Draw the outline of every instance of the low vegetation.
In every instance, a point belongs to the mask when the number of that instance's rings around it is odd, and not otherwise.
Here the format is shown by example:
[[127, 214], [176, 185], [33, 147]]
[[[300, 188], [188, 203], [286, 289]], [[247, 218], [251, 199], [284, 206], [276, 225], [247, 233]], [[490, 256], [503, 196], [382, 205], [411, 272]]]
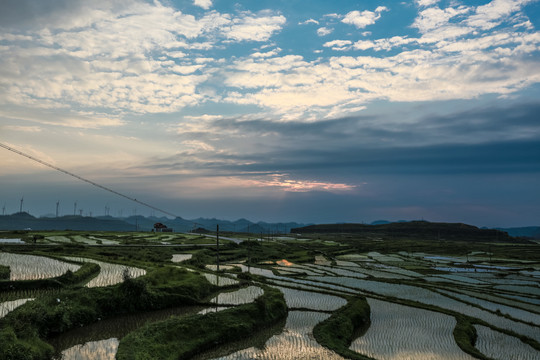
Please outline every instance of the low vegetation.
[[10, 268], [7, 266], [0, 265], [0, 280], [5, 280], [3, 279], [9, 280], [10, 276]]
[[[54, 349], [47, 342], [50, 337], [93, 323], [93, 327], [105, 322], [97, 321], [125, 313], [127, 318], [145, 312], [193, 304], [221, 306], [229, 309], [203, 315], [176, 317], [122, 333], [117, 355], [118, 359], [186, 358], [210, 349], [227, 355], [227, 343], [246, 338], [260, 327], [283, 322], [287, 312], [283, 296], [275, 287], [282, 287], [290, 308], [284, 332], [277, 339], [269, 333], [267, 350], [256, 350], [257, 354], [277, 350], [277, 342], [288, 342], [279, 352], [264, 355], [282, 357], [296, 351], [309, 357], [341, 356], [353, 359], [368, 359], [378, 353], [354, 347], [370, 326], [384, 334], [390, 325], [378, 325], [377, 309], [372, 300], [394, 303], [447, 315], [451, 321], [444, 321], [444, 342], [441, 336], [432, 336], [417, 344], [427, 344], [426, 349], [415, 347], [419, 359], [441, 350], [441, 346], [450, 343], [461, 356], [464, 352], [478, 359], [489, 358], [477, 345], [476, 327], [481, 326], [540, 351], [538, 294], [525, 289], [537, 290], [540, 259], [537, 244], [514, 241], [498, 232], [484, 232], [461, 224], [435, 227], [420, 221], [417, 225], [381, 226], [382, 231], [371, 231], [302, 234], [260, 241], [247, 240], [238, 244], [225, 240], [219, 246], [220, 271], [215, 273], [218, 255], [214, 240], [188, 234], [122, 233], [56, 232], [29, 232], [21, 236], [28, 244], [0, 244], [0, 251], [41, 256], [61, 260], [83, 258], [120, 267], [115, 274], [123, 282], [115, 285], [101, 284], [94, 288], [82, 287], [97, 271], [96, 265], [90, 262], [50, 279], [15, 281], [0, 280], [0, 297], [6, 300], [35, 299], [7, 313], [0, 321], [0, 359], [47, 359]], [[232, 301], [226, 307], [216, 294], [242, 287], [247, 284], [264, 287], [265, 293], [250, 304]], [[405, 346], [392, 338], [384, 338], [382, 344], [398, 351]], [[191, 254], [191, 258], [172, 265], [173, 254]], [[128, 267], [135, 267], [146, 272], [137, 275], [126, 271], [123, 280], [120, 274]], [[438, 328], [429, 322], [437, 316], [427, 316], [420, 329]], [[10, 267], [0, 266], [0, 278], [9, 279]], [[510, 316], [510, 309], [520, 309], [520, 317]], [[299, 333], [307, 340], [300, 347], [297, 342]], [[219, 277], [222, 281], [213, 285], [207, 280]], [[475, 301], [480, 291], [485, 301]], [[338, 297], [342, 302], [327, 301]], [[371, 309], [363, 296], [373, 304]]]
[[316, 325], [313, 330], [313, 334], [318, 343], [326, 347], [347, 358], [354, 359], [364, 360], [373, 358], [364, 356], [349, 349], [352, 340], [368, 329], [370, 324], [370, 308], [365, 298], [360, 298], [356, 297], [350, 299], [347, 304], [336, 311], [326, 320]]
[[477, 333], [475, 328], [473, 324], [468, 317], [456, 315], [457, 324], [454, 329], [453, 333], [455, 340], [457, 344], [462, 350], [479, 359], [484, 359], [488, 360], [489, 358], [485, 356], [476, 349], [475, 346], [477, 338]]
[[77, 288], [65, 290], [50, 296], [44, 296], [21, 306], [0, 320], [0, 343], [7, 345], [0, 348], [0, 359], [48, 359], [53, 355], [53, 349], [44, 339], [62, 333], [74, 328], [90, 324], [104, 318], [129, 313], [133, 313], [189, 304], [197, 304], [215, 292], [216, 288], [203, 277], [196, 273], [172, 267], [163, 267], [151, 273], [145, 279], [134, 279], [126, 278], [123, 283], [113, 286], [101, 288]]
[[0, 281], [0, 291], [34, 290], [41, 290], [55, 288], [62, 288], [73, 285], [78, 285], [88, 281], [99, 273], [100, 269], [99, 265], [92, 263], [84, 263], [77, 271], [73, 272], [69, 270], [65, 273], [57, 277], [45, 279], [25, 280], [4, 281]]
[[247, 337], [251, 335], [262, 327], [269, 326], [283, 318], [288, 314], [283, 294], [276, 289], [265, 287], [265, 293], [259, 297], [254, 302], [218, 312], [211, 312], [204, 315], [196, 315], [182, 318], [174, 317], [164, 321], [151, 324], [131, 333], [121, 340], [116, 359], [123, 360], [164, 359], [186, 359], [204, 350]]

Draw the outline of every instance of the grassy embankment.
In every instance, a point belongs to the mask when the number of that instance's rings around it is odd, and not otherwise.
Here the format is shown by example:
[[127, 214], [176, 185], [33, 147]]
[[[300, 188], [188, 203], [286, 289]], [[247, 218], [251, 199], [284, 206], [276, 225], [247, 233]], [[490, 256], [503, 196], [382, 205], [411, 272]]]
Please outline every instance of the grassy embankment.
[[21, 306], [0, 319], [0, 351], [0, 359], [50, 359], [54, 349], [47, 343], [46, 339], [74, 328], [90, 324], [101, 319], [118, 315], [166, 308], [176, 306], [198, 304], [218, 289], [209, 283], [204, 277], [196, 273], [173, 267], [162, 267], [139, 279], [126, 278], [123, 283], [113, 286], [101, 288], [76, 288], [63, 290], [52, 296], [46, 296], [38, 298]]
[[0, 280], [9, 280], [10, 276], [10, 268], [6, 266], [0, 265]]
[[[233, 263], [241, 261], [246, 261], [251, 264], [258, 264], [260, 267], [264, 262], [271, 261], [273, 262], [285, 259], [296, 263], [313, 262], [317, 253], [308, 249], [301, 248], [295, 244], [290, 244], [282, 242], [269, 242], [245, 241], [239, 244], [230, 243], [220, 247], [219, 257], [221, 263]], [[208, 248], [194, 252], [192, 259], [185, 261], [184, 264], [188, 264], [193, 266], [203, 268], [206, 264], [216, 264], [216, 248]]]
[[0, 281], [0, 291], [27, 290], [41, 290], [55, 288], [63, 288], [69, 286], [77, 285], [88, 281], [100, 272], [100, 266], [94, 263], [84, 263], [77, 271], [73, 272], [69, 270], [65, 273], [57, 277], [45, 279], [27, 280]]
[[368, 329], [370, 325], [370, 308], [366, 298], [354, 298], [350, 298], [347, 304], [336, 311], [328, 318], [314, 327], [313, 334], [318, 343], [324, 346], [346, 358], [362, 360], [373, 359], [360, 354], [349, 349], [351, 342], [357, 337]]
[[243, 305], [218, 312], [180, 318], [174, 317], [164, 321], [147, 325], [129, 334], [121, 340], [117, 354], [117, 359], [121, 360], [166, 359], [183, 359], [217, 346], [247, 337], [263, 327], [274, 323], [287, 316], [287, 307], [282, 293], [276, 289], [265, 287], [265, 293], [252, 303]]

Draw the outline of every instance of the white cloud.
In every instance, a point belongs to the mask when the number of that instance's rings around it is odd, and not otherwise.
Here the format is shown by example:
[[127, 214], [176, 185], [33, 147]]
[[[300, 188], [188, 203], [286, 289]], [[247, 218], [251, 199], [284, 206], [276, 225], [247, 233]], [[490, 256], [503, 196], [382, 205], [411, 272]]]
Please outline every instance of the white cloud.
[[350, 48], [347, 46], [352, 45], [352, 41], [348, 40], [332, 40], [334, 41], [330, 41], [323, 44], [324, 47], [330, 47], [335, 50], [341, 50]]
[[265, 187], [278, 188], [285, 191], [294, 192], [322, 191], [337, 192], [350, 191], [355, 189], [358, 186], [348, 184], [327, 182], [312, 180], [301, 180], [291, 179], [288, 174], [272, 174], [262, 178], [242, 180], [247, 186], [256, 187]]
[[267, 11], [265, 11], [255, 15], [249, 12], [244, 13], [242, 17], [232, 19], [231, 24], [223, 29], [223, 33], [226, 37], [235, 41], [267, 41], [275, 32], [280, 31], [287, 19], [282, 15], [274, 15]]
[[[349, 40], [335, 40], [324, 43], [324, 47], [342, 51], [361, 50], [387, 51], [394, 49], [400, 49], [396, 55], [379, 57], [367, 56], [352, 57], [344, 56], [308, 62], [302, 58], [289, 56], [266, 61], [236, 62], [226, 73], [226, 84], [240, 90], [231, 92], [223, 99], [236, 104], [255, 104], [264, 108], [269, 108], [283, 115], [282, 119], [310, 119], [315, 114], [336, 116], [361, 109], [367, 103], [376, 99], [385, 99], [391, 101], [427, 101], [453, 99], [469, 99], [488, 93], [504, 95], [512, 93], [540, 80], [540, 76], [536, 70], [538, 62], [524, 56], [540, 49], [540, 33], [517, 33], [513, 26], [492, 34], [473, 33], [467, 25], [461, 25], [471, 13], [470, 9], [459, 8], [450, 10], [442, 10], [431, 18], [430, 24], [436, 23], [441, 26], [428, 25], [424, 26], [425, 33], [419, 39], [400, 36], [371, 40], [361, 40], [353, 43]], [[452, 24], [449, 19], [460, 16], [460, 23]]]
[[327, 18], [340, 19], [342, 18], [342, 16], [336, 13], [331, 13], [323, 15], [323, 17]]
[[375, 23], [381, 16], [381, 12], [389, 10], [385, 6], [380, 6], [376, 8], [374, 12], [366, 10], [361, 12], [356, 10], [350, 12], [346, 14], [342, 21], [343, 23], [353, 25], [359, 29], [363, 29], [369, 25], [375, 24]]
[[512, 14], [520, 10], [525, 5], [535, 0], [494, 0], [489, 3], [476, 8], [476, 13], [467, 20], [468, 25], [486, 30], [491, 29], [499, 25]]
[[260, 52], [256, 52], [252, 54], [251, 53], [251, 57], [258, 58], [263, 58], [272, 57], [278, 55], [281, 50], [283, 49], [277, 48], [276, 49], [262, 53]]
[[321, 36], [326, 36], [332, 33], [333, 31], [333, 29], [325, 27], [320, 27], [322, 28], [317, 29], [317, 35], [323, 37]]
[[418, 17], [415, 20], [412, 26], [418, 29], [422, 33], [426, 33], [440, 28], [447, 25], [451, 19], [464, 14], [470, 12], [470, 8], [464, 7], [453, 8], [451, 7], [444, 9], [434, 7], [432, 8], [428, 8], [420, 12]]
[[438, 0], [415, 0], [418, 6], [425, 7], [431, 6], [436, 4], [440, 1]]
[[3, 126], [3, 129], [17, 132], [27, 132], [31, 133], [40, 132], [43, 130], [41, 127], [37, 126], [23, 126], [11, 125], [10, 125]]
[[195, 153], [198, 152], [208, 152], [215, 151], [215, 148], [211, 145], [205, 142], [198, 140], [185, 140], [181, 142], [181, 144], [191, 151]]
[[[192, 51], [208, 51], [224, 38], [236, 41], [265, 41], [283, 26], [286, 20], [283, 16], [266, 10], [256, 13], [244, 12], [233, 15], [211, 11], [198, 18], [166, 6], [158, 2], [148, 3], [136, 0], [125, 0], [119, 9], [105, 1], [96, 2], [96, 7], [86, 15], [86, 7], [79, 13], [73, 13], [69, 23], [58, 22], [56, 27], [27, 31], [24, 35], [10, 36], [8, 32], [1, 37], [10, 45], [0, 47], [0, 75], [2, 82], [0, 89], [0, 103], [43, 108], [61, 108], [71, 106], [86, 108], [110, 109], [115, 112], [156, 113], [177, 111], [186, 106], [199, 104], [213, 97], [212, 92], [197, 88], [217, 70], [211, 68], [222, 60], [192, 55]], [[70, 120], [64, 119], [69, 126], [87, 126], [75, 119]]]
[[[0, 50], [0, 104], [37, 109], [63, 109], [63, 116], [48, 121], [57, 125], [85, 128], [123, 125], [122, 114], [167, 113], [179, 111], [188, 106], [200, 106], [207, 102], [226, 102], [260, 107], [261, 111], [285, 119], [312, 119], [355, 110], [376, 99], [407, 101], [468, 98], [487, 93], [509, 94], [537, 81], [537, 58], [528, 56], [539, 50], [538, 32], [526, 26], [528, 19], [520, 10], [527, 1], [495, 0], [484, 6], [472, 7], [457, 5], [446, 8], [421, 6], [413, 25], [421, 32], [419, 37], [396, 36], [377, 39], [363, 38], [357, 41], [340, 39], [324, 42], [323, 47], [338, 51], [394, 51], [373, 56], [345, 56], [308, 60], [287, 50], [284, 56], [277, 44], [267, 41], [286, 24], [285, 16], [273, 11], [245, 12], [221, 14], [214, 10], [206, 12], [198, 18], [161, 4], [126, 0], [116, 13], [105, 2], [87, 19], [73, 19], [59, 27], [15, 33], [3, 32]], [[372, 11], [352, 11], [345, 16], [326, 14], [325, 19], [340, 19], [359, 28], [375, 23], [387, 8], [379, 7]], [[217, 48], [223, 50], [240, 41], [265, 41], [255, 49], [249, 43], [244, 56], [213, 58], [205, 51]], [[494, 24], [499, 26], [488, 34], [482, 29]], [[194, 129], [198, 125], [192, 121], [185, 122]], [[106, 111], [117, 115], [105, 116]], [[75, 109], [67, 116], [69, 108]]]
[[[118, 116], [96, 112], [84, 111], [64, 110], [52, 112], [52, 110], [36, 110], [25, 108], [11, 107], [11, 110], [0, 110], [0, 116], [11, 119], [44, 125], [59, 126], [71, 128], [86, 129], [94, 129], [118, 127], [126, 123]], [[25, 129], [29, 132], [39, 131], [40, 127], [32, 126], [21, 126], [16, 130], [21, 131]]]
[[299, 22], [298, 24], [301, 25], [314, 24], [319, 25], [319, 21], [318, 21], [314, 19], [311, 18], [303, 22]]
[[206, 10], [208, 10], [211, 6], [212, 8], [212, 0], [194, 0], [193, 2], [195, 6], [198, 6]]
[[372, 49], [376, 51], [386, 50], [390, 50], [396, 47], [400, 47], [407, 44], [414, 43], [418, 42], [418, 39], [402, 37], [400, 36], [395, 36], [391, 38], [378, 39], [373, 41], [371, 40], [360, 40], [354, 43], [352, 47], [357, 50], [363, 50]]

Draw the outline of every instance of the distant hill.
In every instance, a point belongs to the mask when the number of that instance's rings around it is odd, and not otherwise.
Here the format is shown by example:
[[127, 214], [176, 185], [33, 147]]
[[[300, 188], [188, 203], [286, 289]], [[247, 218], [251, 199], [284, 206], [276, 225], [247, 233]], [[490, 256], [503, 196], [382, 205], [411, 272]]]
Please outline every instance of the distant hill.
[[512, 237], [506, 232], [494, 229], [483, 229], [470, 225], [459, 223], [439, 223], [423, 221], [412, 221], [410, 222], [384, 223], [376, 225], [356, 224], [333, 224], [313, 225], [291, 229], [291, 233], [298, 233], [302, 234], [311, 233], [348, 233], [361, 234], [382, 237], [396, 237], [420, 239], [476, 241], [511, 242], [528, 242], [526, 241], [521, 241]]
[[193, 220], [189, 220], [179, 217], [172, 219], [165, 217], [155, 217], [133, 216], [122, 218], [117, 218], [110, 216], [88, 217], [70, 215], [58, 217], [35, 217], [25, 212], [0, 216], [0, 230], [22, 230], [26, 229], [39, 230], [68, 230], [101, 231], [151, 231], [155, 223], [160, 222], [176, 232], [188, 232], [197, 228], [215, 231], [218, 224], [221, 231], [262, 233], [288, 233], [292, 227], [299, 227], [305, 224], [291, 223], [254, 223], [244, 219], [233, 221], [200, 218]]
[[540, 227], [536, 226], [531, 226], [529, 227], [524, 227], [502, 228], [496, 228], [499, 230], [507, 232], [510, 235], [514, 237], [524, 237], [534, 239], [540, 239]]
[[75, 216], [66, 216], [50, 218], [37, 218], [25, 212], [8, 215], [0, 216], [0, 230], [22, 230], [26, 229], [39, 230], [67, 230], [108, 231], [133, 231], [136, 229], [133, 226], [125, 222], [112, 218], [105, 220], [91, 217]]

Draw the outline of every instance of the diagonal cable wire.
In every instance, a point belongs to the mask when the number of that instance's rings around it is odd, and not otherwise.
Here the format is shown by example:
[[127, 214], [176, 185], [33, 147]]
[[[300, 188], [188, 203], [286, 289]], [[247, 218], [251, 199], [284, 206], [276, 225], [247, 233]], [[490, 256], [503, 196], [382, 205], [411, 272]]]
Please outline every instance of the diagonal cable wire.
[[73, 177], [97, 187], [114, 194], [139, 204], [162, 213], [173, 217], [178, 218], [179, 216], [167, 211], [161, 209], [132, 197], [126, 195], [107, 187], [68, 171], [46, 162], [35, 157], [13, 148], [7, 145], [0, 143], [0, 147], [27, 158], [36, 162], [63, 173]]

